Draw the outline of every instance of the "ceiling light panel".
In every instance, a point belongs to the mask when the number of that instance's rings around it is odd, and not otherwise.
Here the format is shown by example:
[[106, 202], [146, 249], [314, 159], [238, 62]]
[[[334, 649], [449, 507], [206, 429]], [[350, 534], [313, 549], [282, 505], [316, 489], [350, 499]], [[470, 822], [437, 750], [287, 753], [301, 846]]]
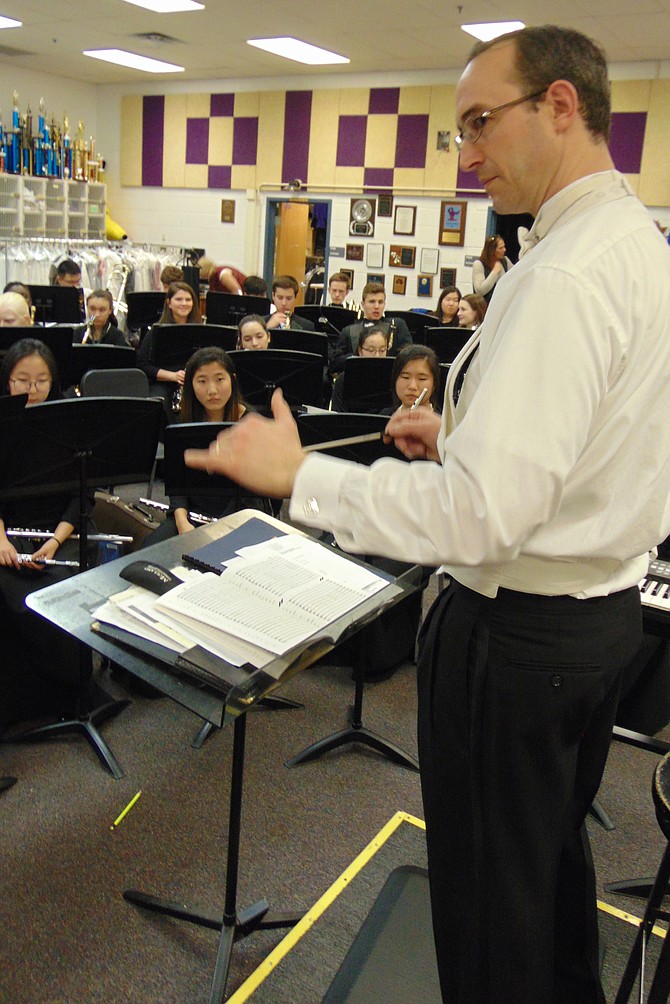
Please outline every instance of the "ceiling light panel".
[[167, 14], [171, 13], [195, 11], [204, 9], [205, 5], [194, 0], [124, 0], [128, 3], [151, 11], [157, 13]]
[[184, 72], [185, 67], [154, 59], [119, 49], [113, 49], [85, 50], [84, 55], [114, 64], [151, 73], [167, 73]]
[[316, 65], [345, 64], [351, 62], [348, 58], [330, 51], [292, 37], [276, 37], [278, 38], [254, 39], [247, 40], [247, 44], [285, 58], [305, 64]]
[[22, 26], [23, 23], [21, 21], [0, 15], [0, 29], [13, 28]]
[[510, 21], [506, 22], [497, 22], [466, 24], [461, 25], [461, 30], [482, 41], [490, 41], [504, 34], [524, 28], [525, 24], [520, 21]]

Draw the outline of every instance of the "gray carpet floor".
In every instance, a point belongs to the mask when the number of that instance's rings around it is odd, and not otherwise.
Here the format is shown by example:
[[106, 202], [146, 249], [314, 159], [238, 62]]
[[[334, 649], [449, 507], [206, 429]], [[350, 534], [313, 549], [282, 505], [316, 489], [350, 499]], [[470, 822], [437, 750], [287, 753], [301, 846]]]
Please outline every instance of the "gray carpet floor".
[[[126, 772], [118, 783], [107, 774], [81, 738], [0, 747], [0, 773], [17, 775], [19, 784], [0, 796], [0, 837], [2, 852], [0, 999], [8, 1004], [86, 1004], [117, 1001], [147, 1004], [198, 1004], [207, 1000], [217, 947], [216, 933], [145, 912], [123, 901], [122, 891], [130, 887], [209, 908], [222, 908], [232, 730], [215, 731], [198, 752], [189, 745], [201, 721], [167, 699], [141, 697], [102, 730]], [[283, 762], [307, 744], [343, 727], [354, 694], [349, 667], [316, 666], [295, 677], [279, 692], [305, 704], [300, 711], [254, 711], [249, 715], [239, 890], [241, 908], [264, 896], [276, 910], [302, 910], [313, 904], [398, 809], [422, 816], [418, 775], [359, 747], [343, 749], [291, 770]], [[614, 742], [599, 799], [617, 826], [612, 833], [590, 823], [601, 898], [640, 917], [640, 901], [603, 893], [602, 884], [621, 877], [655, 874], [665, 844], [654, 816], [649, 784], [657, 757]], [[292, 976], [256, 992], [258, 1001], [310, 1004], [320, 999], [389, 870], [399, 864], [422, 864], [421, 838], [414, 848], [377, 861], [375, 876], [361, 882], [353, 910], [342, 900], [345, 928], [320, 927], [315, 948], [296, 953]], [[366, 686], [363, 718], [367, 726], [415, 755], [415, 669], [407, 662], [388, 680]], [[283, 937], [283, 932], [259, 932], [234, 945], [229, 988], [234, 991]], [[604, 922], [608, 944], [604, 975], [609, 1000], [613, 999], [634, 929], [609, 917]], [[114, 832], [109, 825], [139, 789], [142, 797]], [[123, 693], [118, 681], [103, 674], [100, 683], [112, 693]]]

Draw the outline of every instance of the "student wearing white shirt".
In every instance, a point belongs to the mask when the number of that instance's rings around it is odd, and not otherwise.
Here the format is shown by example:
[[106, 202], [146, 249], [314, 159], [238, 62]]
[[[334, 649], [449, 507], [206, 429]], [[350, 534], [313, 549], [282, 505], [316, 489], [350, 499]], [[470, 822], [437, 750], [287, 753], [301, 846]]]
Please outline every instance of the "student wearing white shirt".
[[549, 26], [527, 29], [475, 47], [456, 90], [461, 167], [475, 170], [497, 213], [531, 213], [535, 218], [518, 264], [500, 279], [484, 321], [450, 369], [442, 419], [424, 409], [392, 415], [386, 430], [406, 455], [436, 461], [411, 465], [382, 460], [368, 469], [302, 451], [287, 407], [277, 399], [274, 423], [253, 416], [191, 462], [234, 477], [255, 491], [291, 495], [290, 515], [304, 524], [331, 529], [343, 548], [447, 567], [453, 582], [437, 599], [424, 626], [419, 671], [419, 746], [436, 948], [443, 998], [452, 1004], [605, 1004], [599, 977], [595, 882], [584, 822], [604, 769], [622, 673], [642, 641], [638, 582], [646, 570], [649, 550], [670, 532], [670, 382], [670, 275], [667, 246], [623, 177], [615, 171], [608, 150], [610, 103], [605, 57], [591, 41], [573, 30]]

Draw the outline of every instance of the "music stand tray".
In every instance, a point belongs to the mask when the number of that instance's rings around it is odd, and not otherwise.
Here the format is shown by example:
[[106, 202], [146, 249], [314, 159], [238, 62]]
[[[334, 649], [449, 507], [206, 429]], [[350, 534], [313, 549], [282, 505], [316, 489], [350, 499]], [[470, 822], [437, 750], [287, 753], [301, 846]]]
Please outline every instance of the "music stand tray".
[[61, 286], [37, 285], [30, 284], [29, 288], [33, 304], [35, 308], [35, 318], [38, 323], [51, 322], [80, 325], [85, 320], [83, 293], [82, 288]]
[[191, 355], [199, 348], [214, 346], [229, 352], [235, 350], [237, 341], [237, 329], [229, 326], [214, 324], [190, 324], [178, 325], [160, 324], [152, 328], [151, 361], [157, 366], [171, 371], [183, 369]]
[[[81, 398], [42, 403], [13, 413], [0, 409], [0, 499], [18, 499], [57, 492], [78, 491], [80, 499], [79, 555], [80, 569], [87, 568], [87, 542], [86, 489], [109, 483], [127, 483], [148, 480], [157, 447], [162, 410], [159, 400], [138, 398]], [[83, 733], [115, 780], [123, 776], [122, 770], [97, 728], [97, 724], [126, 707], [129, 701], [113, 702], [91, 710], [87, 702], [92, 670], [90, 648], [80, 645], [78, 708], [74, 718], [57, 722], [11, 737], [12, 742], [26, 741], [62, 733]], [[33, 610], [32, 599], [36, 592], [27, 597], [26, 605]], [[71, 578], [62, 583], [69, 587]]]
[[206, 295], [205, 313], [208, 324], [221, 324], [226, 325], [232, 322], [236, 325], [244, 317], [251, 314], [255, 314], [265, 317], [270, 313], [271, 300], [265, 297], [242, 295], [228, 293], [209, 290]]
[[161, 291], [140, 291], [126, 293], [126, 302], [128, 307], [127, 326], [132, 331], [148, 329], [160, 319], [165, 304], [166, 294]]
[[68, 387], [70, 382], [71, 363], [73, 344], [73, 327], [40, 327], [35, 326], [31, 327], [0, 327], [0, 357], [4, 357], [11, 345], [20, 340], [28, 338], [42, 341], [52, 352], [56, 361], [60, 381], [63, 388]]
[[101, 344], [90, 344], [76, 344], [72, 346], [69, 381], [66, 386], [73, 386], [78, 387], [84, 374], [89, 370], [104, 369], [121, 369], [134, 367], [135, 361], [135, 350], [128, 346]]
[[328, 334], [339, 334], [347, 326], [356, 322], [358, 315], [357, 311], [338, 306], [300, 305], [294, 311], [296, 315], [312, 321], [318, 331]]

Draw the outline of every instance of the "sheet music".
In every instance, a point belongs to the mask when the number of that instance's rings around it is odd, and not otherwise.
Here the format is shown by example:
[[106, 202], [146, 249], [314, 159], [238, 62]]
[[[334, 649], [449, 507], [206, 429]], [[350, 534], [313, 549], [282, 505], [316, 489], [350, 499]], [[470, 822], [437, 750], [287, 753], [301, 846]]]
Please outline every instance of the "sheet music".
[[386, 579], [339, 556], [307, 538], [286, 535], [242, 550], [237, 557], [228, 563], [223, 574], [205, 573], [196, 581], [191, 580], [156, 599], [155, 609], [188, 617], [279, 655], [319, 633], [341, 616], [351, 612], [368, 598], [389, 584]]

